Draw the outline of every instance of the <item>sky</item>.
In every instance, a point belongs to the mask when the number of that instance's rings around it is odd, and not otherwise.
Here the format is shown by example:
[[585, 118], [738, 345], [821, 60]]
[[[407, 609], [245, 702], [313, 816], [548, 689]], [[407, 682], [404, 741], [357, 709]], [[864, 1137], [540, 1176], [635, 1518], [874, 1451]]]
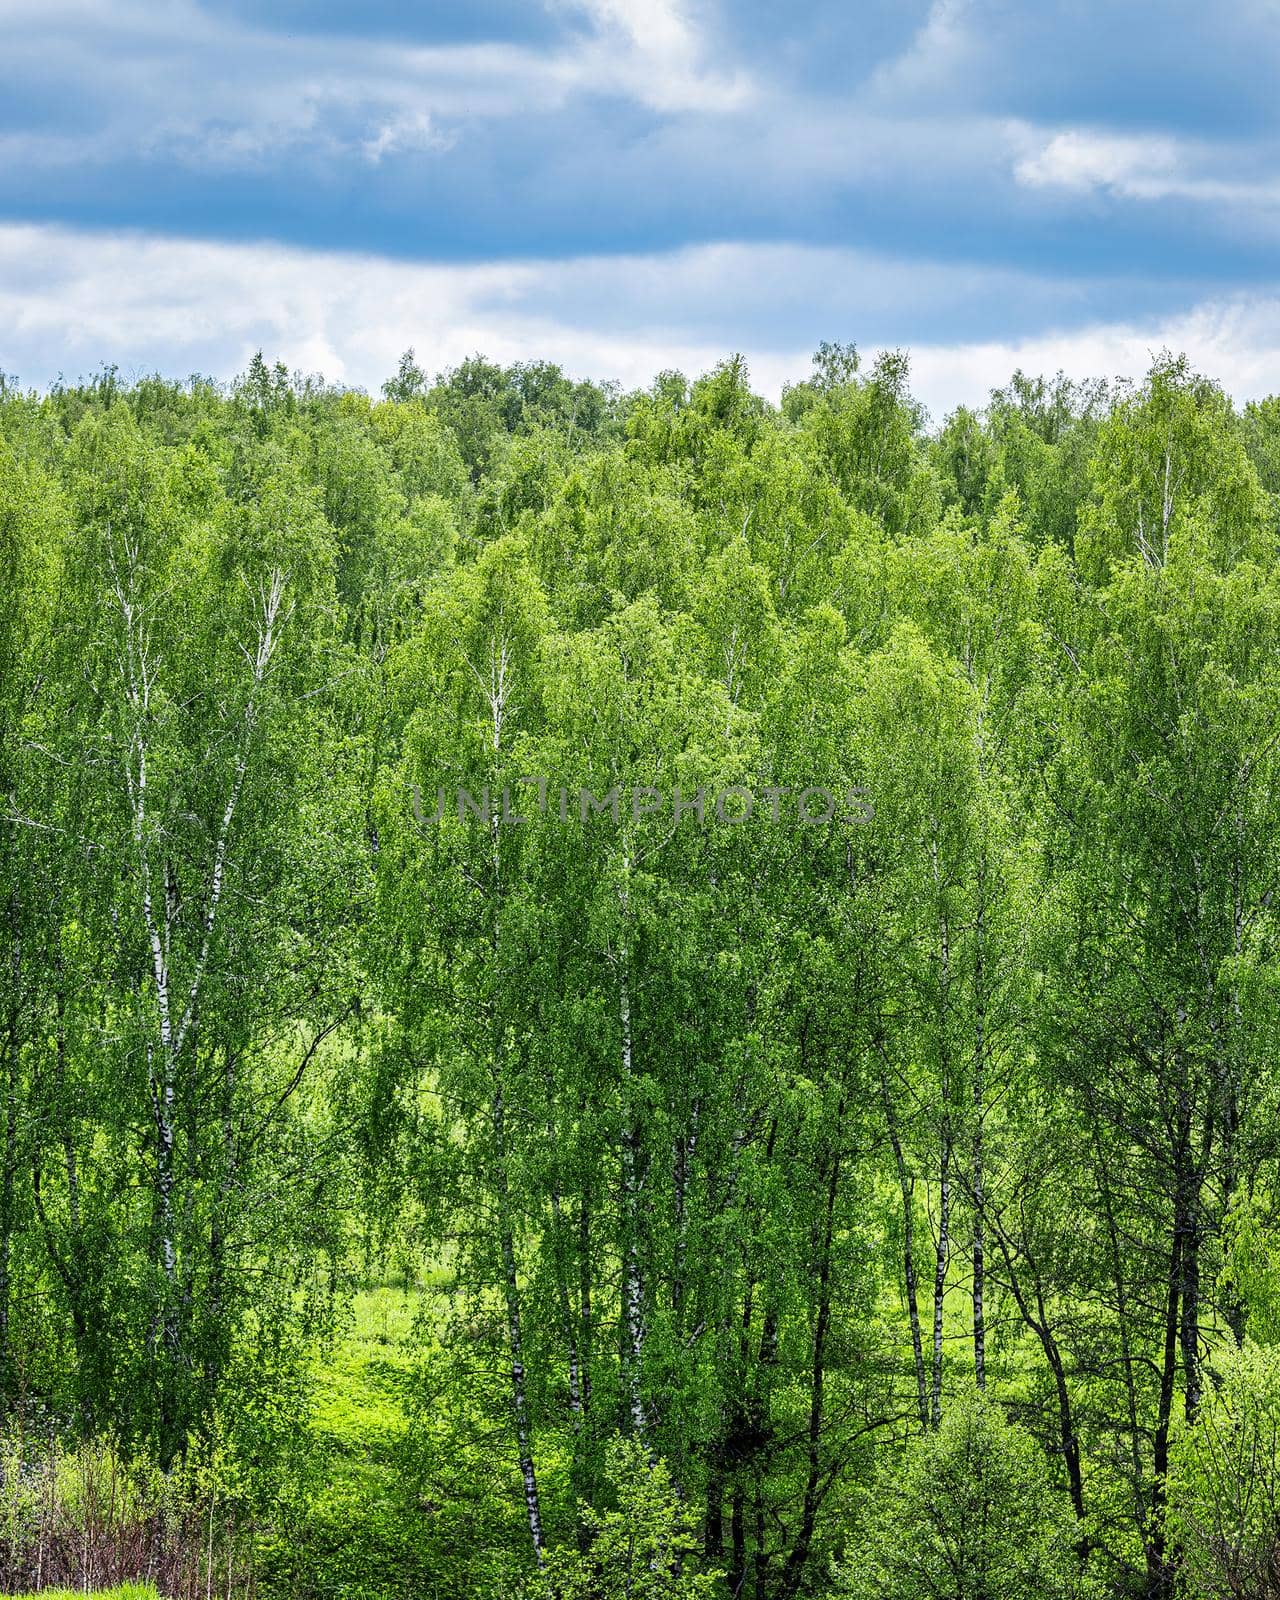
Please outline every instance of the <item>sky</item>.
[[693, 374], [741, 351], [760, 390], [775, 399], [823, 339], [910, 350], [914, 390], [937, 419], [1023, 370], [1137, 377], [1161, 348], [1182, 350], [1240, 400], [1280, 390], [1280, 0], [757, 0], [0, 0], [0, 369], [35, 387], [114, 363], [126, 374], [235, 376], [257, 349], [295, 369], [376, 391], [408, 346], [431, 372], [479, 351], [496, 360], [556, 359], [572, 374], [639, 385], [672, 366]]

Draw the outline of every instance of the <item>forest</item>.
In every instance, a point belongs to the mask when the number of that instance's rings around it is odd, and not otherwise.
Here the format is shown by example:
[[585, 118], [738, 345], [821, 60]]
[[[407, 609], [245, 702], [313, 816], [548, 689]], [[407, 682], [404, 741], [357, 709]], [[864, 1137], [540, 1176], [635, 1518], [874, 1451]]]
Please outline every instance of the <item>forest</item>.
[[1026, 376], [937, 422], [912, 398], [907, 356], [826, 343], [776, 406], [757, 396], [741, 358], [636, 391], [477, 357], [432, 377], [409, 350], [377, 398], [255, 359], [235, 384], [101, 373], [40, 392], [0, 382], [0, 1591], [152, 1585], [159, 1595], [294, 1600], [1275, 1600], [1280, 1573], [1280, 398], [1241, 405], [1169, 352], [1137, 383]]

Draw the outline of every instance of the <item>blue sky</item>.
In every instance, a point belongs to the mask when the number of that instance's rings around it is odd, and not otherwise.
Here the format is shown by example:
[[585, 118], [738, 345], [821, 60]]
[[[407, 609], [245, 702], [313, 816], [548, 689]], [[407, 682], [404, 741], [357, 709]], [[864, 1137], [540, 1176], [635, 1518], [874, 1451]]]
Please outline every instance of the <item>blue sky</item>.
[[937, 416], [963, 398], [978, 402], [1017, 365], [1085, 373], [1138, 372], [1162, 344], [1182, 348], [1240, 397], [1280, 390], [1280, 131], [1273, 92], [1280, 63], [1280, 7], [1275, 0], [1165, 0], [868, 0], [418, 0], [0, 0], [0, 368], [37, 385], [114, 360], [126, 371], [236, 373], [258, 345], [295, 367], [375, 388], [408, 344], [434, 369], [478, 349], [503, 360], [547, 355], [580, 374], [639, 382], [668, 365], [698, 370], [733, 349], [745, 353], [761, 388], [774, 395], [824, 337], [912, 350], [916, 387]]

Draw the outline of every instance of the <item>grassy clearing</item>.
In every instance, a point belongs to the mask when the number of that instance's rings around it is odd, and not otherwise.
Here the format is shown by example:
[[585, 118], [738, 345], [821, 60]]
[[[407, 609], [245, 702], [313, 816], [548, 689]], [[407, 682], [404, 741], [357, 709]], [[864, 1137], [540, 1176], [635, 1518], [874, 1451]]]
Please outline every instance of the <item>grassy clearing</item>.
[[[107, 1591], [88, 1592], [80, 1590], [57, 1589], [39, 1591], [38, 1600], [157, 1600], [157, 1591], [149, 1586], [127, 1584]], [[33, 1597], [0, 1596], [0, 1600], [33, 1600]]]
[[310, 1422], [320, 1458], [317, 1491], [303, 1523], [264, 1556], [258, 1592], [310, 1600], [396, 1600], [424, 1592], [419, 1565], [423, 1518], [406, 1460], [412, 1382], [418, 1355], [413, 1325], [423, 1297], [420, 1288], [372, 1286], [355, 1294], [348, 1324], [316, 1366]]
[[371, 1465], [402, 1437], [406, 1426], [406, 1391], [414, 1366], [413, 1324], [421, 1301], [420, 1290], [378, 1285], [355, 1294], [350, 1324], [319, 1365], [311, 1415], [313, 1426], [353, 1468]]

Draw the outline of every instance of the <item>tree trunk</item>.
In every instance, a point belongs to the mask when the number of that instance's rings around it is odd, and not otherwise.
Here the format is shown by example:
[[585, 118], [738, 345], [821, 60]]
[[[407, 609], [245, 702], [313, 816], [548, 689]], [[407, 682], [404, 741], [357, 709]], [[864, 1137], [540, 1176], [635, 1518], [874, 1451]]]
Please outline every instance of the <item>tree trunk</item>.
[[635, 1437], [643, 1442], [648, 1437], [648, 1422], [643, 1395], [643, 1369], [645, 1336], [643, 1281], [640, 1260], [640, 1218], [639, 1127], [633, 1100], [633, 1047], [630, 979], [626, 953], [621, 962], [619, 1001], [623, 1095], [623, 1121], [621, 1145], [625, 1240], [622, 1290], [627, 1372], [627, 1392], [632, 1427]]
[[846, 1106], [843, 1090], [840, 1098], [826, 1177], [826, 1193], [817, 1253], [817, 1299], [812, 1346], [809, 1413], [807, 1431], [807, 1471], [801, 1509], [800, 1528], [784, 1569], [780, 1587], [784, 1596], [798, 1593], [812, 1544], [823, 1481], [821, 1443], [825, 1409], [826, 1350], [832, 1307], [833, 1249], [836, 1207], [843, 1155], [840, 1143]]
[[11, 1011], [3, 1048], [5, 1105], [3, 1167], [0, 1173], [0, 1395], [7, 1410], [11, 1408], [16, 1398], [10, 1336], [11, 1280], [11, 1248], [14, 1231], [14, 1201], [17, 1164], [18, 1050], [17, 995], [11, 1001]]
[[1034, 1260], [1025, 1246], [1019, 1251], [1027, 1263], [1036, 1301], [1032, 1308], [1018, 1273], [1010, 1243], [997, 1218], [994, 1231], [1008, 1272], [1008, 1287], [1025, 1324], [1037, 1337], [1053, 1376], [1057, 1403], [1060, 1440], [1067, 1472], [1069, 1490], [1076, 1519], [1082, 1522], [1085, 1516], [1080, 1443], [1075, 1429], [1069, 1389], [1066, 1382], [1064, 1361], [1049, 1320], [1041, 1277]]
[[543, 1564], [545, 1544], [539, 1494], [532, 1448], [524, 1362], [520, 1290], [516, 1261], [506, 1158], [505, 1102], [499, 1070], [495, 1063], [493, 1096], [491, 1109], [495, 1151], [494, 1189], [497, 1207], [506, 1309], [512, 1417], [531, 1540], [539, 1566]]
[[1182, 1282], [1183, 1229], [1181, 1194], [1175, 1208], [1174, 1226], [1167, 1277], [1164, 1335], [1157, 1418], [1153, 1442], [1153, 1478], [1147, 1551], [1149, 1591], [1154, 1600], [1163, 1600], [1172, 1593], [1174, 1576], [1167, 1554], [1163, 1513], [1165, 1504], [1169, 1459], [1169, 1433], [1173, 1403], [1179, 1332], [1179, 1305]]
[[904, 1246], [903, 1250], [905, 1294], [911, 1330], [918, 1413], [922, 1428], [929, 1427], [929, 1397], [918, 1302], [918, 1286], [914, 1250], [914, 1210], [913, 1195], [914, 1183], [908, 1172], [886, 1075], [882, 1069], [881, 1080], [883, 1100], [891, 1147], [894, 1157], [903, 1209]]
[[978, 902], [975, 931], [973, 1104], [972, 1193], [973, 1202], [972, 1291], [975, 1380], [979, 1390], [985, 1390], [986, 1378], [985, 1281], [985, 1180], [984, 1165], [986, 1030], [985, 961], [985, 909], [986, 875], [985, 857], [979, 863], [978, 884]]
[[1199, 1271], [1200, 1231], [1197, 1202], [1193, 1200], [1185, 1223], [1182, 1257], [1182, 1278], [1181, 1295], [1182, 1305], [1180, 1339], [1184, 1381], [1185, 1416], [1188, 1423], [1195, 1423], [1199, 1410], [1202, 1391], [1200, 1374], [1199, 1325], [1200, 1275]]
[[933, 1292], [933, 1330], [930, 1417], [932, 1428], [940, 1427], [943, 1365], [943, 1327], [946, 1278], [949, 1260], [949, 1243], [951, 1192], [951, 1134], [949, 1121], [944, 1118], [940, 1157], [939, 1225], [935, 1255], [935, 1270]]
[[584, 1415], [590, 1411], [592, 1390], [593, 1318], [591, 1222], [590, 1195], [585, 1192], [580, 1201], [578, 1224], [578, 1253], [582, 1383], [581, 1392]]
[[1095, 1126], [1092, 1130], [1096, 1180], [1107, 1228], [1109, 1251], [1116, 1296], [1117, 1323], [1121, 1354], [1121, 1364], [1124, 1375], [1135, 1519], [1140, 1535], [1145, 1538], [1145, 1510], [1142, 1457], [1139, 1431], [1136, 1377], [1129, 1329], [1130, 1325], [1129, 1302], [1119, 1234], [1101, 1142]]
[[0, 1390], [6, 1409], [11, 1408], [16, 1397], [10, 1340], [11, 1288], [11, 1251], [15, 1225], [14, 1199], [18, 1154], [17, 1146], [19, 1046], [21, 1013], [22, 947], [19, 925], [19, 902], [16, 887], [9, 900], [10, 945], [8, 1008], [3, 1044], [5, 1106], [3, 1166], [0, 1176]]
[[723, 1479], [718, 1469], [713, 1469], [708, 1477], [706, 1493], [706, 1507], [704, 1521], [704, 1554], [708, 1563], [716, 1563], [722, 1558], [724, 1551], [723, 1497], [724, 1490]]
[[[566, 1348], [569, 1405], [575, 1432], [580, 1431], [583, 1419], [583, 1404], [579, 1345], [571, 1303], [566, 1255], [567, 1240], [560, 1193], [557, 1184], [552, 1187], [551, 1202], [555, 1247], [555, 1263], [557, 1294]], [[548, 1129], [548, 1138], [554, 1138], [553, 1130]]]
[[735, 1597], [741, 1595], [745, 1585], [747, 1573], [745, 1506], [744, 1492], [740, 1481], [735, 1480], [731, 1496], [730, 1523], [731, 1549], [731, 1562], [727, 1576], [731, 1595]]
[[690, 1109], [688, 1130], [673, 1143], [673, 1181], [675, 1242], [671, 1292], [671, 1302], [676, 1334], [683, 1334], [683, 1316], [686, 1293], [686, 1265], [688, 1245], [688, 1191], [699, 1134], [699, 1102], [695, 1099]]

